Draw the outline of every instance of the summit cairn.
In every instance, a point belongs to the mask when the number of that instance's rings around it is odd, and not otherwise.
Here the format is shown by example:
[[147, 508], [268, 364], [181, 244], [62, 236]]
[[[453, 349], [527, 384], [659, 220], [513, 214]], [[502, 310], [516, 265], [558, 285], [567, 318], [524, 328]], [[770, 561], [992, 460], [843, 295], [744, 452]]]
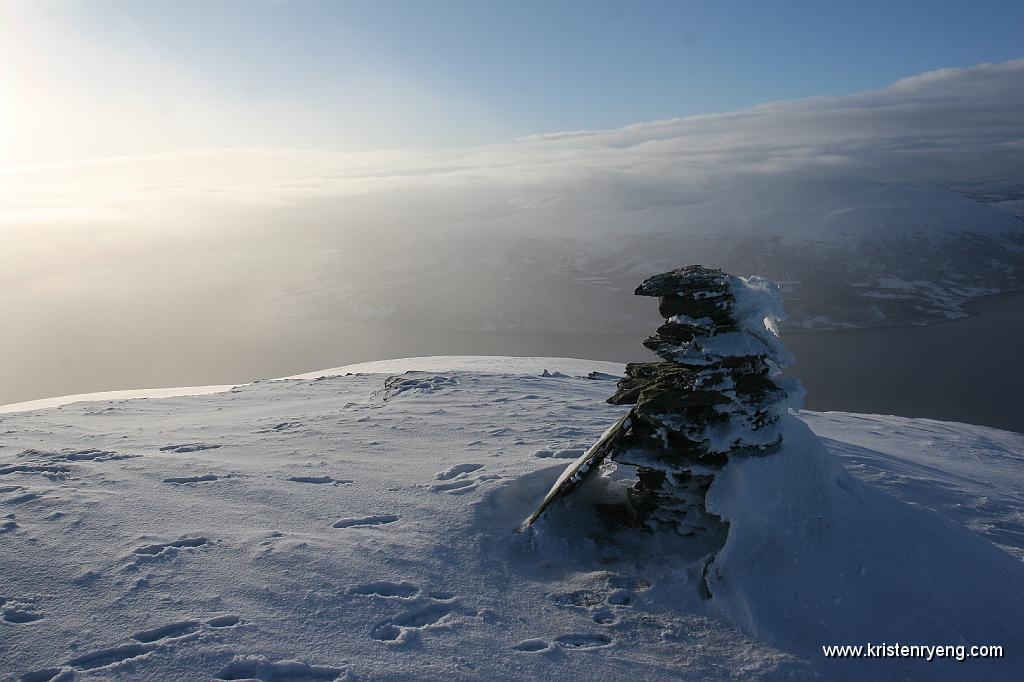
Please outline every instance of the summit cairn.
[[797, 383], [783, 388], [772, 378], [793, 360], [777, 339], [775, 322], [783, 317], [778, 285], [760, 277], [741, 278], [695, 264], [651, 277], [636, 288], [635, 295], [658, 297], [664, 323], [643, 344], [662, 358], [662, 362], [630, 363], [609, 403], [634, 406], [560, 477], [539, 508], [524, 522], [524, 528], [534, 522], [552, 502], [573, 490], [606, 459], [636, 468], [638, 481], [629, 489], [626, 522], [653, 530], [670, 527], [686, 536], [723, 525], [721, 521], [707, 512], [703, 499], [717, 471], [734, 455], [768, 453], [782, 443], [780, 419], [802, 391]]

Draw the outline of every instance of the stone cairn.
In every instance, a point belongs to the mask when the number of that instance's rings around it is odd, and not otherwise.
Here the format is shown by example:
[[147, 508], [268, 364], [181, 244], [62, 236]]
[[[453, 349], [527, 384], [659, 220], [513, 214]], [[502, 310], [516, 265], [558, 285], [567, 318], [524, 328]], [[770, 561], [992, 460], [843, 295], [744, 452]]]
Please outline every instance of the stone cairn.
[[774, 320], [782, 317], [778, 285], [758, 277], [742, 279], [717, 270], [695, 265], [654, 276], [643, 282], [634, 294], [659, 297], [659, 311], [666, 321], [643, 344], [662, 358], [662, 362], [630, 363], [609, 403], [635, 405], [585, 455], [566, 471], [525, 525], [531, 524], [551, 502], [571, 491], [607, 457], [618, 463], [636, 467], [638, 480], [629, 490], [629, 505], [621, 520], [632, 525], [654, 529], [672, 527], [685, 536], [721, 526], [721, 521], [708, 513], [703, 500], [717, 470], [738, 453], [768, 453], [782, 443], [780, 418], [800, 391], [799, 384], [784, 389], [771, 378], [792, 360], [775, 336]]

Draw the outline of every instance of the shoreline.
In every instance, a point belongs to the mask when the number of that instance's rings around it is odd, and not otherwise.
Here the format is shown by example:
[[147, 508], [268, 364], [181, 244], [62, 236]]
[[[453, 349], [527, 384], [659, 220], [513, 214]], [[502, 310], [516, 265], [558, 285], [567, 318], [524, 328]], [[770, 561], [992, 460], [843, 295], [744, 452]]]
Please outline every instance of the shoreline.
[[827, 334], [845, 332], [859, 332], [871, 330], [900, 329], [920, 329], [952, 324], [976, 317], [985, 311], [980, 309], [991, 303], [996, 303], [998, 299], [1011, 297], [1024, 294], [1024, 288], [1011, 290], [1006, 290], [974, 297], [966, 300], [963, 306], [966, 312], [962, 317], [948, 319], [939, 319], [921, 324], [894, 324], [826, 329], [807, 329], [803, 328], [782, 330], [783, 337], [793, 335], [802, 335]]

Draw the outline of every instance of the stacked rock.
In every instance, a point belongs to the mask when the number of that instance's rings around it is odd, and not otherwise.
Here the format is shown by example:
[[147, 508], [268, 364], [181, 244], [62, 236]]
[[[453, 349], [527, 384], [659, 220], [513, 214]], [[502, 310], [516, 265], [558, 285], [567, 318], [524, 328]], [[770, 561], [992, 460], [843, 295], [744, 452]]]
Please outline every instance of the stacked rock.
[[782, 317], [777, 285], [761, 278], [740, 279], [716, 269], [692, 265], [646, 279], [634, 294], [659, 297], [659, 310], [666, 322], [643, 344], [662, 358], [660, 363], [630, 363], [610, 404], [635, 404], [629, 418], [630, 428], [620, 431], [606, 450], [613, 461], [637, 467], [638, 479], [630, 491], [634, 521], [652, 528], [673, 524], [680, 533], [692, 534], [719, 522], [707, 514], [703, 500], [716, 471], [735, 453], [766, 452], [781, 444], [780, 418], [790, 403], [788, 393], [772, 379], [792, 359], [776, 339], [772, 317]]
[[643, 344], [662, 358], [661, 362], [629, 364], [610, 403], [635, 405], [561, 475], [537, 509], [523, 522], [521, 529], [531, 526], [553, 502], [575, 490], [607, 458], [637, 468], [638, 481], [629, 489], [629, 505], [624, 516], [618, 506], [601, 505], [605, 513], [638, 526], [652, 528], [673, 527], [684, 535], [723, 527], [722, 521], [706, 511], [705, 495], [717, 471], [736, 453], [767, 453], [782, 443], [782, 417], [788, 408], [798, 406], [803, 391], [794, 379], [781, 386], [772, 378], [793, 360], [777, 339], [775, 321], [784, 318], [778, 285], [759, 277], [740, 278], [696, 264], [651, 277], [642, 283], [634, 294], [659, 297], [659, 310], [666, 322]]

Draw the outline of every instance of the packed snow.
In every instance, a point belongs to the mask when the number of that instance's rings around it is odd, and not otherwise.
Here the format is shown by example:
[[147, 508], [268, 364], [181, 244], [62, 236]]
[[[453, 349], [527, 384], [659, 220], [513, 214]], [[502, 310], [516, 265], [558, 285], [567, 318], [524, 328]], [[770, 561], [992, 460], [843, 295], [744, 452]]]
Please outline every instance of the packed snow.
[[[565, 468], [626, 410], [606, 403], [622, 365], [555, 358], [445, 358], [386, 361], [255, 383], [204, 394], [138, 399], [104, 398], [0, 415], [0, 672], [4, 679], [317, 680], [352, 679], [1022, 679], [1019, 615], [1024, 609], [1024, 435], [967, 425], [881, 416], [806, 412], [786, 418], [784, 447], [774, 455], [734, 458], [717, 476], [707, 500], [730, 525], [725, 544], [605, 528], [590, 504], [620, 497], [632, 474], [609, 466], [521, 534], [515, 531]], [[1004, 645], [1003, 659], [824, 658], [821, 645], [870, 643]]]
[[0, 413], [20, 412], [57, 407], [80, 402], [109, 401], [140, 398], [159, 398], [222, 392], [231, 389], [233, 385], [212, 385], [208, 386], [159, 388], [155, 389], [133, 389], [75, 394], [0, 405]]

